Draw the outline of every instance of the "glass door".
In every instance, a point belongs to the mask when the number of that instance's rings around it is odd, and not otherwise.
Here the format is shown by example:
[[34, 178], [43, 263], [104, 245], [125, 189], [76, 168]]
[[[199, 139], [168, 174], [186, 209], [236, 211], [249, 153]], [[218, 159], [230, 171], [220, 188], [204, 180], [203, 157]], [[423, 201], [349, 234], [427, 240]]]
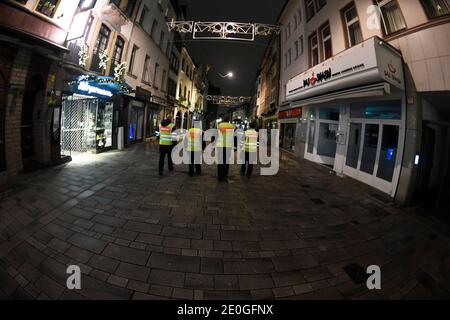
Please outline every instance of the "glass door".
[[305, 154], [305, 158], [311, 161], [331, 166], [334, 166], [336, 154], [337, 146], [336, 138], [339, 130], [339, 124], [340, 112], [338, 107], [321, 107], [319, 108], [309, 108], [309, 114], [308, 129], [307, 146]]
[[371, 122], [360, 121], [362, 122], [351, 122], [349, 133], [344, 170], [345, 174], [363, 182], [389, 194], [393, 193], [393, 182], [398, 159], [399, 147], [400, 125], [395, 123]]

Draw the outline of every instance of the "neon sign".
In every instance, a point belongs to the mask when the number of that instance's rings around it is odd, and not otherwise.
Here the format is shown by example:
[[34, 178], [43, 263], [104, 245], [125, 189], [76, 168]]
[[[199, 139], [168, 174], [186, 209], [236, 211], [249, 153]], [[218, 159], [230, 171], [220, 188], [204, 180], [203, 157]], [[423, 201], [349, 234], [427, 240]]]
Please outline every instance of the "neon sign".
[[96, 87], [89, 85], [89, 83], [84, 81], [81, 81], [78, 86], [78, 90], [89, 93], [90, 94], [95, 94], [104, 96], [111, 97], [113, 96], [112, 92], [107, 90]]

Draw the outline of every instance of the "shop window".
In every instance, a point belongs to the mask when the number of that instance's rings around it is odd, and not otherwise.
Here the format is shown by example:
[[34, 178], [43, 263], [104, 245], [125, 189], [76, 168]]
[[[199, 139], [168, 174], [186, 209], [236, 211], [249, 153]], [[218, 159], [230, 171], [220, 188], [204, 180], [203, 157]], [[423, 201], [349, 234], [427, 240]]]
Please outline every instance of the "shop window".
[[383, 125], [383, 129], [382, 140], [379, 163], [378, 164], [378, 168], [377, 177], [392, 183], [398, 151], [399, 133], [399, 126], [393, 125]]
[[386, 120], [401, 120], [401, 105], [399, 101], [381, 101], [376, 103], [368, 104], [351, 104], [350, 115], [351, 119], [363, 119]]
[[366, 124], [365, 129], [364, 139], [363, 152], [361, 162], [361, 166], [360, 170], [370, 175], [373, 175], [374, 171], [378, 147], [379, 133], [379, 124]]
[[37, 5], [36, 10], [37, 11], [51, 18], [53, 18], [54, 15], [56, 11], [56, 9], [59, 3], [59, 0], [40, 0]]
[[339, 121], [339, 118], [340, 114], [339, 110], [335, 108], [331, 108], [321, 107], [319, 113], [319, 118], [323, 120]]
[[343, 11], [343, 17], [345, 24], [347, 36], [347, 43], [348, 47], [354, 46], [362, 42], [363, 40], [360, 22], [355, 5], [352, 3], [348, 8]]
[[397, 0], [376, 0], [381, 12], [381, 16], [384, 27], [384, 31], [387, 36], [391, 34], [399, 31], [406, 28], [406, 24], [399, 6], [398, 5]]
[[450, 13], [449, 6], [446, 0], [420, 0], [425, 10], [428, 17], [429, 19], [434, 18], [442, 16], [447, 15]]
[[323, 60], [326, 60], [332, 57], [332, 42], [330, 25], [328, 23], [323, 27], [321, 28], [322, 46], [323, 56]]

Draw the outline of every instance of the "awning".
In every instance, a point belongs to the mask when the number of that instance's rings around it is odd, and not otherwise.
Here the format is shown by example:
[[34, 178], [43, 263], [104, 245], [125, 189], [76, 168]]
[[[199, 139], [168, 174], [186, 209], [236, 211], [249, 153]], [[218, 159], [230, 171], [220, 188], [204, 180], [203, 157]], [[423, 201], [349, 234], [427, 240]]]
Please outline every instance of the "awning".
[[378, 83], [376, 84], [368, 85], [350, 89], [346, 90], [342, 90], [335, 92], [314, 97], [308, 99], [292, 101], [291, 107], [305, 106], [339, 100], [344, 100], [351, 99], [368, 97], [381, 96], [386, 95], [391, 93], [391, 85], [387, 83]]
[[78, 80], [71, 83], [70, 84], [74, 92], [90, 95], [103, 97], [110, 98], [116, 95], [132, 93], [133, 91], [131, 86], [124, 82], [118, 81], [114, 77], [100, 76], [95, 76], [83, 75]]

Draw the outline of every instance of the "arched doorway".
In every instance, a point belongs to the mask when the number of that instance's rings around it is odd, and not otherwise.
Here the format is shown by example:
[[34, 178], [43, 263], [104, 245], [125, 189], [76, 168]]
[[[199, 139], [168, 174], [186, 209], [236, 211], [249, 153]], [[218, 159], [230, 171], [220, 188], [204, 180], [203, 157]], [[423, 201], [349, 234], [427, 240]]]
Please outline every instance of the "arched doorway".
[[26, 162], [31, 162], [35, 154], [33, 127], [35, 107], [43, 104], [44, 100], [44, 91], [45, 85], [41, 75], [35, 75], [30, 78], [27, 84], [25, 91], [22, 109], [21, 126], [21, 138], [22, 158], [24, 161], [24, 166], [26, 166]]
[[2, 72], [0, 70], [0, 172], [5, 171], [6, 169], [6, 158], [5, 154], [6, 150], [5, 145], [5, 121], [6, 99], [6, 80]]

